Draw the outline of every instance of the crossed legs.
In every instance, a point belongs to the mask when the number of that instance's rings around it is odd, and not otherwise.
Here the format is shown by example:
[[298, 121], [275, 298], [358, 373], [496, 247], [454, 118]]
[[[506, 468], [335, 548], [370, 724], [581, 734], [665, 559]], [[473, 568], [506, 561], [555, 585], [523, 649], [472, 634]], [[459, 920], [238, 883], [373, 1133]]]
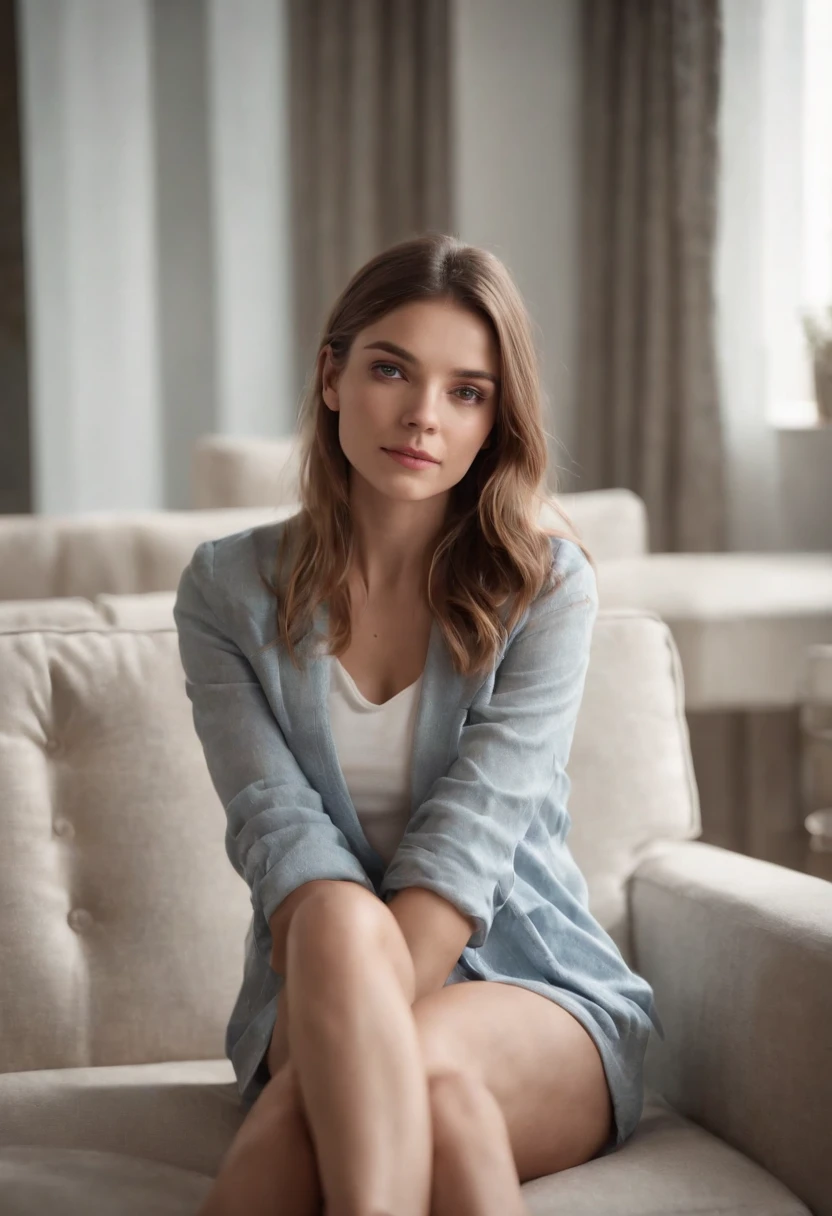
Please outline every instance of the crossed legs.
[[[600, 1060], [589, 1036], [571, 1016], [548, 1000], [513, 986], [474, 983], [447, 987], [412, 1005], [413, 977], [407, 946], [387, 906], [356, 884], [345, 883], [314, 894], [295, 911], [287, 939], [286, 979], [269, 1054], [270, 1080], [240, 1128], [199, 1216], [447, 1216], [521, 1216], [525, 1211], [519, 1181], [587, 1160], [603, 1145], [610, 1127], [611, 1106]], [[559, 1139], [555, 1079], [562, 1074], [563, 1136]], [[486, 1017], [474, 1034], [475, 996]], [[547, 1058], [554, 1075], [547, 1079]]]

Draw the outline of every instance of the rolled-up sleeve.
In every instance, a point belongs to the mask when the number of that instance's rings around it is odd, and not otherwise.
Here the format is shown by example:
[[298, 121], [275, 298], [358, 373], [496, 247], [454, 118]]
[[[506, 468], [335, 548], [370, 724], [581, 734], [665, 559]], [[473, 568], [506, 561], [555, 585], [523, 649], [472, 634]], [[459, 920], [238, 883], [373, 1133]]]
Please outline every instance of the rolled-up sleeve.
[[485, 943], [495, 915], [510, 896], [514, 884], [514, 853], [555, 780], [564, 778], [585, 682], [598, 599], [594, 569], [577, 545], [572, 542], [560, 544], [558, 566], [561, 581], [556, 591], [533, 602], [524, 625], [513, 636], [498, 667], [489, 703], [471, 706], [460, 736], [457, 757], [414, 813], [383, 878], [380, 893], [385, 900], [395, 891], [414, 886], [435, 891], [472, 919], [476, 927], [467, 945], [475, 948]]
[[187, 695], [192, 703], [193, 719], [212, 781], [226, 812], [225, 848], [231, 864], [250, 887], [256, 943], [265, 955], [271, 951], [271, 937], [268, 921], [282, 901], [301, 884], [318, 879], [355, 881], [373, 891], [373, 884], [296, 761], [251, 664], [224, 628], [212, 603], [214, 542], [201, 543], [180, 579], [174, 609]]

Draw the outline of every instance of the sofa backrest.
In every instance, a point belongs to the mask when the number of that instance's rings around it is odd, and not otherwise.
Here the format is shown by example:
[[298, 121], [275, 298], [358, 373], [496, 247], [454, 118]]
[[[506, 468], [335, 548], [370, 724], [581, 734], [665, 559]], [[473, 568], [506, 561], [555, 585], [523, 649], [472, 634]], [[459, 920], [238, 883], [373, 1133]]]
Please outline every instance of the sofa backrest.
[[89, 599], [81, 596], [59, 597], [36, 600], [0, 600], [0, 632], [43, 630], [50, 629], [65, 630], [71, 628], [105, 626], [119, 626], [147, 628], [172, 627], [175, 593], [170, 591], [116, 595], [101, 593]]
[[[0, 975], [0, 1071], [223, 1057], [225, 1026], [241, 981], [244, 941], [251, 912], [248, 889], [232, 868], [224, 851], [225, 817], [193, 726], [170, 610], [170, 599], [133, 597], [105, 608], [114, 623], [68, 619], [64, 626], [0, 628]], [[681, 676], [671, 634], [660, 620], [637, 613], [599, 612], [584, 696], [570, 761], [572, 832], [569, 841], [588, 881], [592, 909], [628, 953], [625, 883], [636, 862], [654, 841], [698, 834], [698, 807], [682, 707]]]
[[26, 515], [0, 516], [0, 601], [33, 600], [55, 597], [94, 597], [103, 593], [114, 595], [176, 590], [182, 571], [201, 542], [286, 518], [298, 508], [285, 506], [278, 508], [90, 513], [71, 516]]
[[[288, 517], [299, 509], [294, 503], [277, 506], [232, 506], [221, 509], [100, 513], [71, 516], [12, 515], [0, 517], [0, 601], [124, 594], [176, 590], [181, 573], [199, 543]], [[646, 549], [646, 517], [642, 501], [628, 490], [609, 490], [561, 496], [558, 501], [595, 560], [636, 555]], [[540, 518], [568, 533], [573, 530], [563, 517], [544, 506]]]
[[[194, 449], [192, 473], [192, 501], [197, 508], [259, 507], [291, 504], [297, 500], [299, 450], [295, 436], [275, 438], [206, 434], [197, 439]], [[648, 552], [648, 519], [644, 501], [631, 490], [615, 488], [557, 495], [558, 499], [572, 519], [576, 528], [597, 559], [632, 557]]]

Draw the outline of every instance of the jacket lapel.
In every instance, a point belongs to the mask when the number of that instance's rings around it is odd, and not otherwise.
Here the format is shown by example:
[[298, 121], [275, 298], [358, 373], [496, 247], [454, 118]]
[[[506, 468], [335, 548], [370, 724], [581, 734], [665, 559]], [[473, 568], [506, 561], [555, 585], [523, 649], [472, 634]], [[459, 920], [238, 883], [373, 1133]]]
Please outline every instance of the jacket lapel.
[[[343, 775], [331, 727], [328, 701], [333, 658], [325, 652], [328, 614], [325, 602], [317, 607], [313, 621], [314, 635], [309, 646], [305, 671], [295, 669], [283, 647], [277, 648], [282, 701], [287, 717], [287, 741], [312, 786], [319, 792], [327, 810], [374, 882], [379, 882], [387, 864], [367, 841]], [[447, 772], [450, 757], [476, 690], [483, 682], [483, 676], [464, 677], [455, 671], [438, 623], [432, 623], [414, 730], [411, 777], [411, 815], [426, 798], [434, 782]]]

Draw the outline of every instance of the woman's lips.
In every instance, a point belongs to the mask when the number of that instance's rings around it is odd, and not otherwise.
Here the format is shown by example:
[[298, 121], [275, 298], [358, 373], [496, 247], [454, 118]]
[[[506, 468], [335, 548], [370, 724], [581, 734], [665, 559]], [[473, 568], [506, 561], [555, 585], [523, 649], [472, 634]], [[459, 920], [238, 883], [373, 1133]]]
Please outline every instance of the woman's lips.
[[437, 462], [430, 460], [423, 460], [389, 449], [382, 449], [392, 458], [406, 467], [414, 469], [424, 469], [434, 466]]

